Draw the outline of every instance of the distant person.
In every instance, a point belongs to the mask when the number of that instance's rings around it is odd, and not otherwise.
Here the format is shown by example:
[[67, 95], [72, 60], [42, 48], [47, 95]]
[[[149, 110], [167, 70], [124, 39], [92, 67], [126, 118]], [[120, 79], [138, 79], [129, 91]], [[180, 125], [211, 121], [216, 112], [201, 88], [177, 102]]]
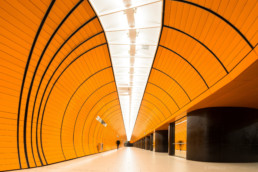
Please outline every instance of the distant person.
[[119, 149], [120, 141], [118, 139], [116, 142], [117, 146], [117, 151]]
[[179, 140], [181, 141], [178, 141], [180, 152], [182, 149], [182, 147], [184, 143], [182, 142], [184, 141]]
[[97, 151], [100, 152], [100, 146], [101, 146], [99, 142], [97, 145]]

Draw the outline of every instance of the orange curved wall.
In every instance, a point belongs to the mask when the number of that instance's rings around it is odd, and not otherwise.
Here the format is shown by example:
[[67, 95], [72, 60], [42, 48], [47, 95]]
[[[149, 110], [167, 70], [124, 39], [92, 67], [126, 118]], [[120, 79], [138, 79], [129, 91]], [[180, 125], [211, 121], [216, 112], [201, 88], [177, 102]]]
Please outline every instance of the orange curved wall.
[[178, 0], [163, 0], [163, 20], [161, 33], [159, 42], [155, 57], [136, 122], [131, 141], [134, 142], [147, 135], [162, 125], [176, 120], [177, 117], [202, 100], [208, 97], [221, 88], [229, 83], [246, 69], [257, 61], [258, 24], [257, 19], [258, 4], [256, 0], [250, 0], [240, 1], [236, 0], [226, 1], [222, 0], [216, 1], [194, 0], [188, 0], [184, 1]]
[[[99, 151], [96, 145], [103, 143], [103, 151], [115, 149], [117, 139], [124, 140], [126, 139], [124, 126], [107, 42], [103, 29], [98, 18], [87, 0], [73, 0], [65, 1], [59, 0], [31, 1], [27, 0], [23, 1], [0, 1], [0, 27], [1, 31], [0, 38], [0, 123], [0, 171], [41, 166], [96, 153]], [[107, 128], [95, 119], [99, 115], [107, 124]]]

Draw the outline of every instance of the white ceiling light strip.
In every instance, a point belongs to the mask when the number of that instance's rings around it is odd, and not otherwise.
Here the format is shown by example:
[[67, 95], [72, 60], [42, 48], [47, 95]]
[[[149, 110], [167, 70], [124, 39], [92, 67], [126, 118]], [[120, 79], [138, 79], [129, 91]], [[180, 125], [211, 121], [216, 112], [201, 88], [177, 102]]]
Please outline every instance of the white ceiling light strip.
[[104, 28], [107, 38], [111, 55], [118, 92], [123, 115], [126, 132], [128, 141], [130, 140], [141, 102], [146, 84], [157, 47], [161, 28], [162, 12], [162, 0], [89, 0], [97, 13]]

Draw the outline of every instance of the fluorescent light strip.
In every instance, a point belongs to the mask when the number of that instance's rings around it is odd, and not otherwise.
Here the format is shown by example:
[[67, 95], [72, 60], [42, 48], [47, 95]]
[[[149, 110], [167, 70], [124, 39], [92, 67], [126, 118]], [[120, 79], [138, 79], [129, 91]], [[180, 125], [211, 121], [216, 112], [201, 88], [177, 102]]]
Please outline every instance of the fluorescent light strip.
[[113, 65], [122, 112], [127, 138], [129, 140], [130, 140], [137, 117], [141, 102], [147, 82], [149, 74], [156, 50], [158, 43], [161, 28], [162, 6], [163, 1], [159, 0], [90, 0], [91, 3], [96, 12], [99, 17], [105, 31], [109, 45], [111, 57]]
[[140, 27], [128, 28], [130, 27], [121, 29], [114, 30], [116, 29], [112, 30], [107, 30], [104, 32], [114, 32], [125, 31], [135, 29], [137, 30], [144, 29], [158, 28], [162, 27], [159, 25], [152, 25], [154, 26], [144, 27]]
[[130, 6], [129, 8], [125, 8], [120, 10], [114, 11], [108, 13], [100, 14], [99, 17], [105, 16], [106, 15], [110, 15], [111, 14], [120, 12], [128, 9], [132, 9], [137, 8], [143, 6], [149, 5], [155, 3], [162, 1], [160, 0], [152, 2], [151, 2], [138, 5], [134, 6]]

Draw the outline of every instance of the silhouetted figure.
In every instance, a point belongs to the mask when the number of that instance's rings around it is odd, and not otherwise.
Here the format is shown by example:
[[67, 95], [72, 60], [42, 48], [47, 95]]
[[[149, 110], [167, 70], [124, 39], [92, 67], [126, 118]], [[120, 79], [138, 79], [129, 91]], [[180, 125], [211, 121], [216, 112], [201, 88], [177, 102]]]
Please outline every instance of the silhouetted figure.
[[117, 146], [117, 150], [119, 148], [120, 142], [118, 139], [116, 142]]
[[181, 152], [182, 149], [183, 143], [183, 142], [184, 141], [179, 140], [181, 141], [178, 141], [179, 147]]

